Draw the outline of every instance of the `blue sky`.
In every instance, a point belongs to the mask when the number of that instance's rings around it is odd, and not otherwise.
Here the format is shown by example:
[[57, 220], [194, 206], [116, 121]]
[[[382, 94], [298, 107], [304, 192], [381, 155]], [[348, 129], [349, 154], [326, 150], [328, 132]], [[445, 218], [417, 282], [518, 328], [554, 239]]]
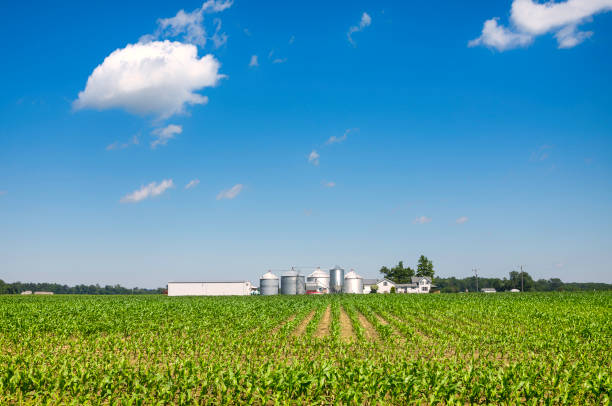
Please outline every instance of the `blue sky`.
[[[468, 276], [476, 266], [483, 276], [504, 276], [521, 264], [535, 278], [561, 277], [565, 281], [612, 281], [612, 97], [612, 5], [604, 1], [580, 0], [580, 12], [570, 3], [545, 6], [526, 0], [464, 3], [350, 2], [236, 2], [110, 2], [15, 3], [5, 5], [6, 22], [0, 28], [4, 40], [0, 101], [0, 279], [158, 287], [171, 280], [256, 279], [268, 269], [340, 265], [374, 278], [382, 265], [414, 264], [421, 253], [432, 259], [438, 276]], [[162, 59], [145, 62], [150, 52]]]

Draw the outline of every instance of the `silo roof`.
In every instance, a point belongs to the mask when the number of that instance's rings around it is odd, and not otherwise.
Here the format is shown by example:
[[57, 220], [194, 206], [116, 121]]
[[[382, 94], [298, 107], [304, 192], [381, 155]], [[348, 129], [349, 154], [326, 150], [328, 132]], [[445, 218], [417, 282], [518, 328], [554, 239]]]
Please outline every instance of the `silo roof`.
[[260, 279], [279, 279], [277, 275], [276, 275], [270, 271], [268, 271], [268, 272], [263, 275], [262, 275]]
[[284, 272], [282, 276], [298, 276], [300, 275], [298, 271], [293, 270], [289, 270], [289, 271]]
[[329, 273], [321, 270], [322, 269], [318, 268], [316, 270], [309, 275], [308, 275], [309, 277], [324, 278], [329, 278]]
[[345, 275], [345, 279], [364, 279], [359, 275], [353, 270], [352, 270]]

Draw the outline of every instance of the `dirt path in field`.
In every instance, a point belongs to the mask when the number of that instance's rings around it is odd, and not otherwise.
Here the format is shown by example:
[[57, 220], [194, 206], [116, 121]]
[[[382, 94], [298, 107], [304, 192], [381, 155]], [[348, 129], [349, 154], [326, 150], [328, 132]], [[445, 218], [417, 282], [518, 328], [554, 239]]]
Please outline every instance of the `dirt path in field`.
[[340, 323], [340, 336], [342, 340], [346, 341], [350, 341], [355, 339], [355, 334], [352, 327], [350, 319], [343, 307], [340, 307], [340, 315], [339, 319]]
[[295, 316], [296, 315], [292, 315], [286, 320], [279, 324], [271, 330], [272, 335], [273, 334], [276, 334], [285, 324], [294, 320]]
[[374, 314], [379, 322], [383, 325], [387, 325], [390, 323], [386, 320], [381, 316], [376, 313], [374, 313]]
[[364, 329], [365, 331], [364, 335], [366, 339], [370, 341], [374, 341], [378, 340], [378, 334], [373, 326], [362, 313], [358, 312], [357, 311], [357, 316], [360, 323]]
[[329, 332], [331, 321], [331, 306], [328, 306], [325, 311], [320, 321], [316, 331], [314, 335], [314, 337], [319, 338], [323, 337], [329, 334]]
[[295, 330], [292, 335], [295, 337], [298, 337], [303, 335], [310, 321], [313, 317], [315, 313], [315, 310], [313, 310], [302, 320]]

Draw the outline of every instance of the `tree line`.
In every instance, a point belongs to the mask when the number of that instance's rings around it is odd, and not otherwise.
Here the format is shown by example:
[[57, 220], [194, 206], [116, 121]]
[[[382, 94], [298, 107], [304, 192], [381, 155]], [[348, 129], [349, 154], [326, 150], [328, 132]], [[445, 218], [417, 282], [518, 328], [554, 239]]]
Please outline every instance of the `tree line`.
[[[458, 278], [454, 277], [442, 278], [434, 278], [434, 269], [432, 261], [422, 254], [418, 261], [416, 269], [404, 266], [403, 261], [399, 261], [398, 265], [391, 267], [384, 266], [379, 270], [384, 277], [398, 284], [411, 283], [411, 278], [415, 276], [427, 276], [432, 278], [432, 282], [436, 287], [432, 290], [439, 290], [444, 293], [475, 292], [477, 284], [476, 277]], [[542, 279], [535, 280], [526, 272], [522, 272], [522, 285], [524, 291], [570, 291], [593, 290], [612, 290], [612, 284], [592, 282], [582, 283], [575, 282], [567, 283], [558, 278]], [[498, 291], [509, 291], [513, 289], [521, 289], [521, 272], [511, 271], [508, 278], [486, 278], [478, 277], [478, 289], [487, 288], [493, 288]]]
[[19, 294], [25, 291], [39, 291], [52, 292], [55, 294], [84, 294], [103, 295], [148, 294], [160, 294], [164, 292], [164, 288], [149, 289], [134, 287], [136, 288], [126, 288], [119, 285], [109, 285], [103, 286], [97, 285], [84, 285], [84, 284], [73, 286], [64, 285], [53, 283], [23, 283], [21, 282], [7, 283], [0, 279], [0, 294]]

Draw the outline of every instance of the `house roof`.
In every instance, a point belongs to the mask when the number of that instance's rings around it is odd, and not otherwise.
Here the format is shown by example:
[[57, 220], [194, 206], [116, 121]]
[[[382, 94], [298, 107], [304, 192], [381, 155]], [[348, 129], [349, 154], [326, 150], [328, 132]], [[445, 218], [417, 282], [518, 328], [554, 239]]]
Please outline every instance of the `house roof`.
[[376, 285], [378, 282], [378, 280], [376, 279], [363, 279], [363, 285], [365, 286]]
[[413, 276], [412, 278], [411, 276], [412, 283], [417, 283], [424, 279], [428, 281], [430, 283], [432, 282], [432, 278], [427, 276]]

